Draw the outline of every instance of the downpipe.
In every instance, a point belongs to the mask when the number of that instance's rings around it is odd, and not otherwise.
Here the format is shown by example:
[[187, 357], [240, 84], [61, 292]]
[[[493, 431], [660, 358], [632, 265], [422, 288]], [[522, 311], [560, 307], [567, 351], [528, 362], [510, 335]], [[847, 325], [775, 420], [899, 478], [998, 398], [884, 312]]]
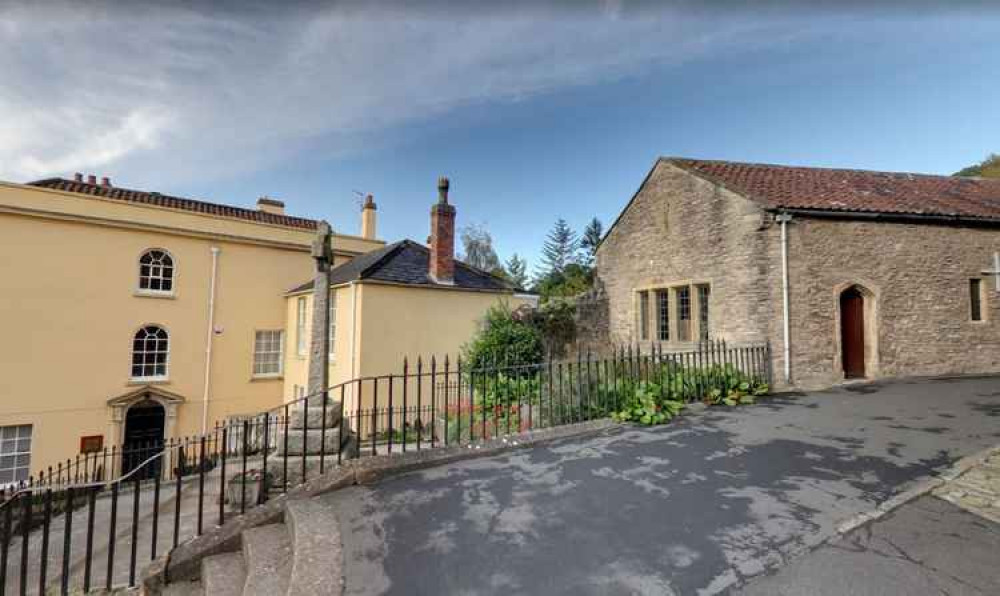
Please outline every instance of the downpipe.
[[214, 310], [216, 295], [216, 288], [218, 261], [221, 248], [213, 246], [211, 247], [212, 261], [210, 284], [210, 292], [208, 306], [208, 323], [206, 343], [205, 373], [203, 387], [203, 406], [201, 432], [203, 436], [207, 433], [210, 391], [210, 380], [212, 360], [212, 351], [214, 331]]
[[791, 353], [790, 338], [790, 316], [789, 307], [790, 303], [789, 290], [788, 247], [787, 225], [792, 220], [792, 216], [786, 212], [777, 214], [776, 221], [781, 225], [781, 255], [782, 271], [783, 335], [783, 376], [785, 384], [790, 384], [791, 374], [790, 357]]

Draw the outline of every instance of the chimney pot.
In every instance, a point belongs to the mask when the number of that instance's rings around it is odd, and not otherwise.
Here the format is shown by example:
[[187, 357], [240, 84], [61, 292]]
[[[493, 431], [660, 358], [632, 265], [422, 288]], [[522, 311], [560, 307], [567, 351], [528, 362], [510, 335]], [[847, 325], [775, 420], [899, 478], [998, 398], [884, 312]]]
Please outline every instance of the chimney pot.
[[96, 175], [88, 175], [87, 179], [87, 183], [92, 185], [96, 185], [97, 183], [97, 179]]
[[439, 201], [431, 208], [431, 226], [429, 275], [435, 282], [443, 284], [454, 284], [454, 241], [456, 209], [448, 203], [449, 180], [443, 176], [438, 180]]
[[440, 177], [438, 181], [439, 202], [447, 204], [448, 202], [448, 193], [450, 185], [450, 180], [446, 177]]
[[257, 209], [260, 211], [273, 214], [282, 215], [285, 213], [285, 206], [284, 202], [265, 196], [263, 196], [257, 199]]
[[101, 178], [101, 186], [106, 187], [111, 187], [111, 183], [109, 177], [106, 176]]
[[372, 194], [368, 194], [365, 199], [362, 209], [362, 219], [361, 236], [366, 239], [374, 239], [376, 236], [376, 212], [377, 208]]
[[77, 182], [82, 183], [83, 181], [83, 174], [78, 172], [74, 174], [74, 181]]

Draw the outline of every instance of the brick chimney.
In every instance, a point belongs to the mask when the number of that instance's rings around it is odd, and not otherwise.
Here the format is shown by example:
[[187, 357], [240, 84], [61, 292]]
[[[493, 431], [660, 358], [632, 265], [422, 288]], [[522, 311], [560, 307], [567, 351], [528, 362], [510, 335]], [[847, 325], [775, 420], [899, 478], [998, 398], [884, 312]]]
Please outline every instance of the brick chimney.
[[429, 276], [436, 282], [449, 285], [454, 283], [454, 241], [456, 209], [448, 203], [449, 180], [445, 177], [440, 177], [438, 182], [439, 200], [431, 209], [431, 226]]
[[285, 205], [282, 201], [263, 196], [257, 199], [257, 209], [262, 212], [280, 215], [284, 215], [285, 211]]
[[87, 179], [87, 183], [91, 185], [96, 185], [97, 183], [97, 176], [95, 175], [88, 175]]
[[80, 183], [84, 182], [83, 181], [83, 174], [78, 172], [74, 174], [74, 181]]
[[111, 187], [111, 182], [109, 177], [105, 176], [101, 178], [101, 186], [106, 187]]
[[372, 194], [368, 194], [365, 199], [362, 209], [362, 217], [361, 236], [366, 239], [375, 239], [376, 235], [376, 212], [377, 208]]

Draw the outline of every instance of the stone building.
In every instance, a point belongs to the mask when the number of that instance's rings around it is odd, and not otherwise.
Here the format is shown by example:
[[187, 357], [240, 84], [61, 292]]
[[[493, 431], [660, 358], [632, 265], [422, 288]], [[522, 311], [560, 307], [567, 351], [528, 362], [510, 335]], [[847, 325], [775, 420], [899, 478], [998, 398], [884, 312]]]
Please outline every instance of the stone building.
[[660, 158], [603, 239], [597, 253], [597, 286], [606, 310], [607, 334], [612, 342], [662, 343], [666, 348], [685, 348], [703, 339], [723, 339], [729, 342], [770, 342], [776, 386], [818, 388], [855, 378], [1000, 372], [1000, 257], [1000, 180], [666, 158]]

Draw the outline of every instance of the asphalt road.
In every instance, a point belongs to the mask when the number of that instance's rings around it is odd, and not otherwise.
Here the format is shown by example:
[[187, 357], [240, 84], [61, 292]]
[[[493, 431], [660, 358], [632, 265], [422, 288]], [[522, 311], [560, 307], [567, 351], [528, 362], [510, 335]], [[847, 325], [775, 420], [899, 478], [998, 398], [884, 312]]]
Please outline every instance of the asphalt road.
[[923, 496], [879, 519], [823, 546], [782, 568], [773, 575], [756, 579], [737, 593], [743, 596], [864, 596], [887, 595], [974, 595], [989, 596], [1000, 594], [1000, 526], [935, 497]]
[[713, 594], [745, 586], [750, 578], [780, 582], [780, 569], [834, 536], [836, 524], [877, 504], [960, 457], [1000, 443], [1000, 377], [956, 380], [922, 380], [844, 387], [824, 392], [776, 397], [754, 406], [734, 409], [712, 408], [658, 428], [625, 428], [587, 439], [572, 439], [489, 458], [468, 461], [394, 478], [373, 487], [356, 487], [323, 497], [341, 519], [348, 594]]

